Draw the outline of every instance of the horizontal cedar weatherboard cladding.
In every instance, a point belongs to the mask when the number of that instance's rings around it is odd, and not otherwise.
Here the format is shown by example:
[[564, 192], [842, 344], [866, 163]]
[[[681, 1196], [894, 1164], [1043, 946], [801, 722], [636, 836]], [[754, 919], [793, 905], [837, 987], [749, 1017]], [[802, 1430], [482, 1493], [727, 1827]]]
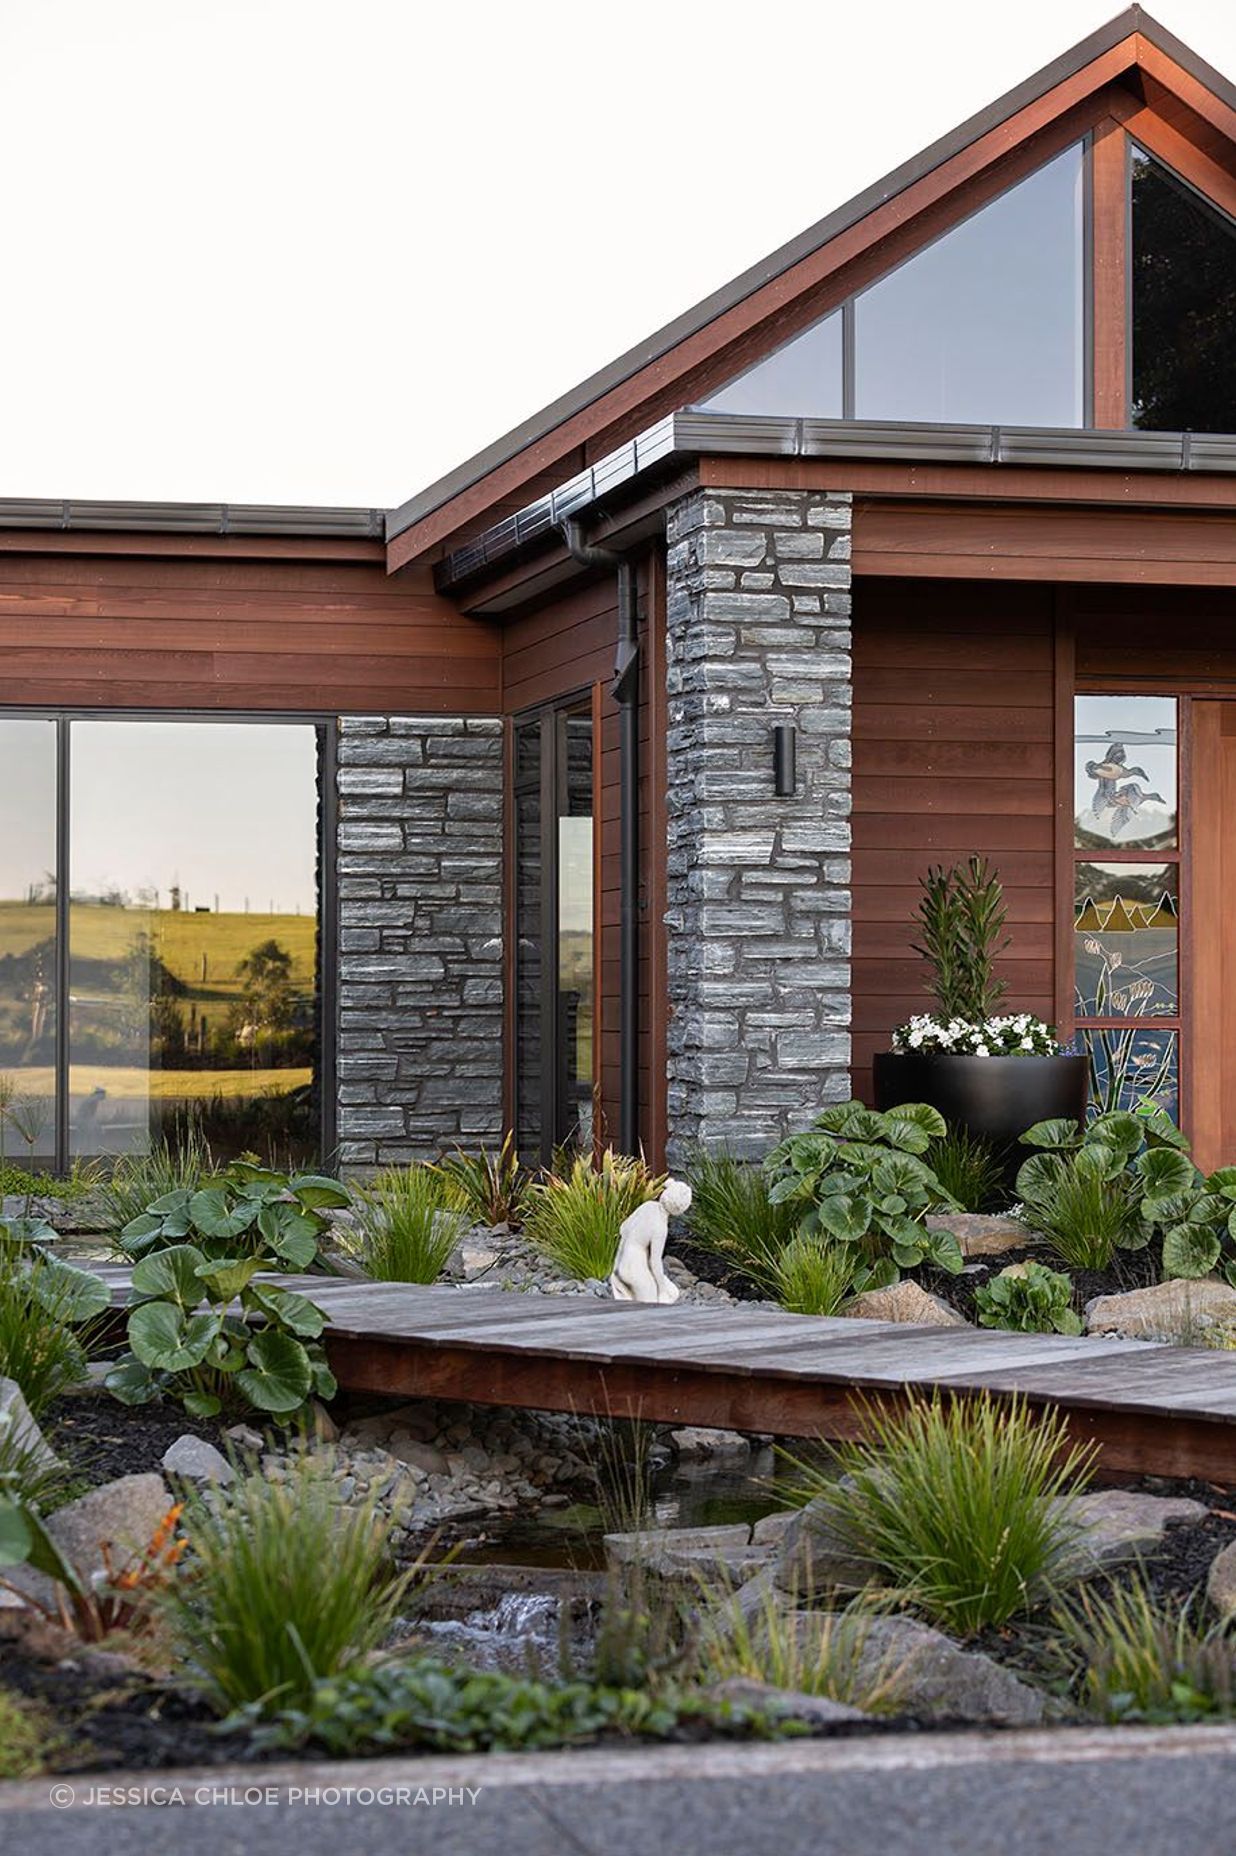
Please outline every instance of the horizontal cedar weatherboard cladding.
[[432, 591], [427, 569], [394, 577], [385, 573], [381, 543], [372, 543], [371, 561], [327, 558], [318, 550], [279, 560], [249, 556], [243, 538], [227, 553], [198, 556], [9, 551], [0, 535], [0, 702], [12, 705], [129, 708], [494, 713], [500, 704], [500, 639], [492, 626], [464, 617]]
[[977, 851], [987, 857], [1005, 881], [1011, 946], [999, 965], [1010, 985], [1008, 1008], [1053, 1014], [1053, 591], [1046, 586], [861, 577], [854, 586], [853, 1034], [855, 1092], [870, 1098], [870, 1063], [898, 1023], [929, 1006], [924, 965], [913, 949], [920, 878], [931, 863], [953, 863]]

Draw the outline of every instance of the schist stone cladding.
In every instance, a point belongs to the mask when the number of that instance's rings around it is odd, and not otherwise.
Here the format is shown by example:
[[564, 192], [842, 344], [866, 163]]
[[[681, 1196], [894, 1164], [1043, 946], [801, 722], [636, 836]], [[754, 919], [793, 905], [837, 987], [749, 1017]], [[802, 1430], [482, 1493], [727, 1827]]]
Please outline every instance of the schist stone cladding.
[[502, 723], [499, 717], [351, 716], [340, 718], [338, 740], [339, 1046], [338, 1131], [340, 1164], [353, 1170], [432, 1157], [445, 1147], [496, 1143], [502, 1136]]
[[[850, 1032], [851, 498], [845, 493], [707, 490], [693, 492], [669, 511], [667, 576], [669, 989], [671, 1007], [668, 1088], [671, 1161], [679, 1163], [697, 1143], [756, 1158], [787, 1131], [803, 1127], [823, 1106], [849, 1096]], [[792, 797], [774, 795], [773, 730], [780, 721], [796, 729], [797, 783]]]

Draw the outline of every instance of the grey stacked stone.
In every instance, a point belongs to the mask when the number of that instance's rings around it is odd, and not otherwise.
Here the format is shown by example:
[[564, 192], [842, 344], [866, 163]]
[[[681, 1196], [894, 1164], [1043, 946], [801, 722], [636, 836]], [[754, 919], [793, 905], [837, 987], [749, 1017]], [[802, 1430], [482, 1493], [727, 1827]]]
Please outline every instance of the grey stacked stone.
[[[679, 1163], [696, 1143], [754, 1157], [850, 1090], [850, 761], [851, 757], [850, 496], [810, 491], [758, 492], [707, 489], [686, 496], [669, 513], [667, 605], [670, 1021], [668, 1093], [671, 1159]], [[774, 794], [773, 729], [781, 721], [797, 729], [797, 791], [784, 799]]]
[[429, 1157], [454, 1143], [493, 1143], [502, 1133], [502, 724], [499, 718], [424, 716], [348, 716], [339, 720], [338, 771], [339, 1002], [338, 1121], [340, 1164], [353, 1170]]

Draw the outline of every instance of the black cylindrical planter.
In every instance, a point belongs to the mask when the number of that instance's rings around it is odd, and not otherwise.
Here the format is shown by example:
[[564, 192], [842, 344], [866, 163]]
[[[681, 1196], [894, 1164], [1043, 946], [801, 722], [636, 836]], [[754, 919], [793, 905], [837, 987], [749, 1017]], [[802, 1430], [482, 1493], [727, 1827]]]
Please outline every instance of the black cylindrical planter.
[[1088, 1095], [1088, 1059], [1083, 1056], [980, 1056], [914, 1052], [885, 1052], [874, 1056], [873, 1077], [876, 1109], [887, 1110], [910, 1102], [924, 1102], [937, 1109], [946, 1121], [990, 1142], [1003, 1156], [1010, 1180], [1031, 1150], [1019, 1146], [1019, 1136], [1037, 1122], [1058, 1118], [1084, 1122]]

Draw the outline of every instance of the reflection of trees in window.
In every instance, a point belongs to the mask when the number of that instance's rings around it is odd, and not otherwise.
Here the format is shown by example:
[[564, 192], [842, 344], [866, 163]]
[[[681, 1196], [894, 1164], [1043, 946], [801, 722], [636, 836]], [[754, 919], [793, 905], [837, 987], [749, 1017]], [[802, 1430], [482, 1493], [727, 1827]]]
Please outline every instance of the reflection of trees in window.
[[1132, 424], [1143, 429], [1236, 432], [1236, 372], [1232, 360], [1236, 334], [1236, 226], [1157, 162], [1138, 152], [1134, 158], [1132, 182], [1132, 337], [1133, 369]]

